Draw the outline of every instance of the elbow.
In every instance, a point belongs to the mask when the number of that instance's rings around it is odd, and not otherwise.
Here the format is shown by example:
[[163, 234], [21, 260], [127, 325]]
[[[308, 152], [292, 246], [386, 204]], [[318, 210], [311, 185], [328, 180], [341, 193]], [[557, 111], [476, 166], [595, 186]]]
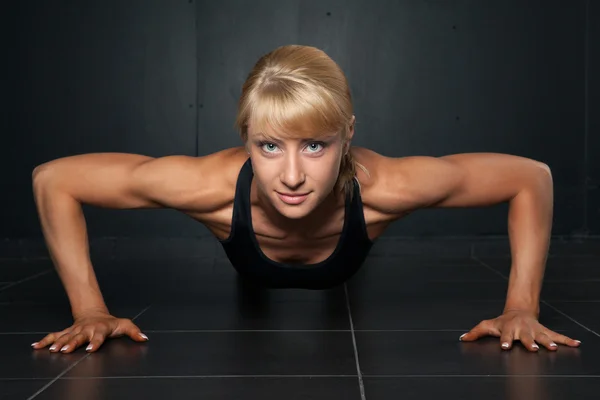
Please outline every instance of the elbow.
[[539, 169], [545, 174], [549, 177], [552, 177], [552, 173], [550, 168], [549, 165], [542, 162], [537, 162], [536, 164]]
[[540, 175], [542, 176], [542, 180], [547, 184], [551, 186], [553, 185], [553, 179], [552, 172], [550, 168], [547, 164], [543, 163], [538, 163], [538, 166], [540, 170]]
[[553, 192], [553, 181], [552, 172], [550, 168], [546, 163], [536, 162], [529, 175], [529, 180], [527, 181], [526, 190], [534, 189], [535, 190], [540, 190], [545, 193], [549, 194]]
[[49, 180], [52, 173], [52, 169], [48, 163], [44, 163], [37, 166], [33, 169], [32, 176], [32, 182], [34, 189], [38, 187], [43, 184], [45, 185]]

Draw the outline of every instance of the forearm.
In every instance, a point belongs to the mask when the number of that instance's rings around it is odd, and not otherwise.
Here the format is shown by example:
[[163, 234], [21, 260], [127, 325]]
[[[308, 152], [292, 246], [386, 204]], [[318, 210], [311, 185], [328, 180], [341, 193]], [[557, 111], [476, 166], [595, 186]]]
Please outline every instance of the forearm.
[[551, 174], [547, 171], [540, 169], [539, 173], [534, 174], [527, 184], [509, 203], [508, 227], [511, 250], [512, 262], [509, 280], [505, 310], [516, 309], [532, 311], [539, 317], [539, 301], [551, 235], [553, 212], [553, 183]]
[[82, 208], [80, 203], [67, 193], [53, 186], [50, 179], [33, 177], [34, 196], [43, 233], [50, 256], [69, 298], [73, 317], [83, 311], [93, 309], [108, 312], [95, 275], [90, 258], [86, 226]]

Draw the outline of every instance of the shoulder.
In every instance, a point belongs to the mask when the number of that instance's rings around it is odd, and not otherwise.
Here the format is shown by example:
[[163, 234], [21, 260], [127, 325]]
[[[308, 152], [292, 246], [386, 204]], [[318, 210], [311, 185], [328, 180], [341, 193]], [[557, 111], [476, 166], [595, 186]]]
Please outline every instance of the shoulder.
[[362, 147], [352, 147], [353, 158], [367, 170], [368, 174], [357, 166], [357, 178], [361, 185], [361, 196], [364, 206], [380, 214], [381, 219], [392, 220], [408, 214], [416, 209], [424, 207], [439, 200], [440, 195], [447, 192], [445, 186], [452, 187], [459, 176], [452, 164], [441, 158], [425, 156], [390, 157]]
[[185, 156], [175, 156], [165, 157], [161, 167], [157, 164], [155, 168], [161, 168], [164, 174], [169, 177], [170, 182], [168, 191], [174, 193], [170, 198], [178, 198], [169, 205], [196, 218], [206, 217], [212, 213], [217, 212], [233, 202], [238, 175], [248, 156], [243, 147], [233, 147], [199, 157]]

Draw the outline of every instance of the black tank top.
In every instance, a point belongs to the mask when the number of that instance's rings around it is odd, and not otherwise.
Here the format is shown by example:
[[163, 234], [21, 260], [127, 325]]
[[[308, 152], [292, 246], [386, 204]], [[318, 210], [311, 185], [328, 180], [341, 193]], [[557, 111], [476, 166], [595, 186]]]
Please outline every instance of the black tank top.
[[267, 257], [260, 248], [252, 227], [250, 208], [250, 192], [251, 182], [254, 177], [250, 157], [242, 167], [237, 180], [234, 202], [231, 231], [228, 238], [220, 241], [229, 260], [242, 277], [262, 286], [273, 288], [296, 288], [320, 290], [334, 287], [343, 283], [358, 271], [373, 245], [367, 234], [358, 182], [353, 178], [353, 195], [350, 201], [350, 193], [346, 194], [343, 230], [335, 250], [326, 260], [313, 264], [296, 264], [275, 262]]

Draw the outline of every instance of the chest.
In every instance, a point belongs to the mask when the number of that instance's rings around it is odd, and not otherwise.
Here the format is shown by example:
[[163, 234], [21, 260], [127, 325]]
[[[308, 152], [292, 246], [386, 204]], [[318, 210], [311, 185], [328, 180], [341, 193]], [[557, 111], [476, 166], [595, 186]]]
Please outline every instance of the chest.
[[[343, 206], [320, 224], [319, 229], [306, 230], [302, 232], [284, 232], [272, 226], [258, 207], [252, 206], [252, 226], [259, 249], [267, 257], [276, 262], [285, 263], [315, 264], [324, 261], [332, 254], [340, 240], [344, 225], [345, 214]], [[203, 218], [202, 221], [209, 231], [219, 240], [225, 240], [230, 236], [233, 216], [233, 205], [212, 214], [210, 219]], [[388, 223], [380, 217], [378, 213], [366, 207], [363, 210], [368, 238], [373, 241], [383, 233]]]

